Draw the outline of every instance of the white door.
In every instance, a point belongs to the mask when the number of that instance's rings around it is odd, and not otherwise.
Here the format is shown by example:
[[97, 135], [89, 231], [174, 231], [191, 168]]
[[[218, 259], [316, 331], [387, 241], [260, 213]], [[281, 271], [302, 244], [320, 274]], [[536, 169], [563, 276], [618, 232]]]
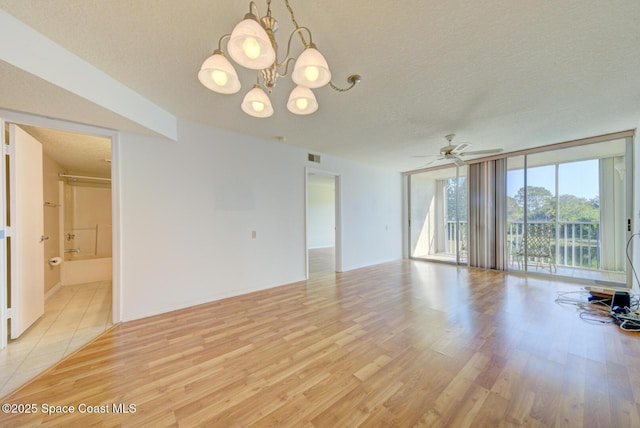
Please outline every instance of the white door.
[[10, 257], [11, 261], [10, 280], [11, 338], [17, 338], [44, 313], [44, 238], [43, 203], [43, 164], [42, 145], [18, 126], [10, 123], [9, 128], [9, 224], [11, 228], [10, 241]]

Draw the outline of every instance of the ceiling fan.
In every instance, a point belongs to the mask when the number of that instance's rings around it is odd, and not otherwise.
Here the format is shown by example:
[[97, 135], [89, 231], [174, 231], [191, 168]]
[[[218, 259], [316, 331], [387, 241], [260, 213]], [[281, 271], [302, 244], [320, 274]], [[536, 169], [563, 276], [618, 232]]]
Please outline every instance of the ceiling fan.
[[423, 168], [440, 160], [449, 160], [456, 164], [459, 167], [464, 166], [465, 162], [462, 158], [463, 156], [487, 154], [494, 154], [502, 152], [502, 149], [492, 149], [473, 151], [465, 151], [472, 145], [469, 143], [461, 143], [456, 146], [452, 146], [452, 141], [456, 134], [449, 134], [444, 137], [448, 141], [448, 145], [441, 148], [439, 155], [425, 155], [413, 156], [416, 157], [436, 157], [432, 160], [421, 167]]

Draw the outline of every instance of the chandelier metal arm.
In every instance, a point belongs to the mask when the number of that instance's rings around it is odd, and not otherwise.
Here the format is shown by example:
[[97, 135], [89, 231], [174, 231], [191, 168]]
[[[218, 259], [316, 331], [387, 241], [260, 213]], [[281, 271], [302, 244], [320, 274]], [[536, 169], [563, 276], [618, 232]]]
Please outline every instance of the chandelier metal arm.
[[295, 61], [295, 58], [288, 58], [283, 61], [283, 62], [278, 65], [277, 64], [277, 69], [281, 68], [285, 64], [285, 68], [284, 73], [280, 73], [280, 71], [277, 72], [277, 77], [286, 77], [289, 73], [289, 66], [290, 62]]
[[335, 90], [339, 92], [345, 92], [353, 88], [356, 84], [360, 83], [362, 79], [360, 75], [355, 74], [353, 75], [348, 76], [347, 81], [350, 85], [349, 87], [343, 88], [337, 87], [331, 80], [329, 83], [330, 87]]
[[[308, 33], [310, 41], [309, 44], [304, 43], [305, 48], [310, 47], [315, 47], [312, 41], [312, 35], [310, 30], [306, 27], [298, 27], [290, 34], [289, 38], [285, 58], [282, 62], [278, 63], [276, 62], [276, 67], [278, 68], [282, 67], [286, 62], [288, 67], [288, 61], [295, 59], [295, 58], [290, 57], [291, 47], [292, 40], [295, 34], [299, 34], [303, 31], [306, 31]], [[281, 76], [286, 76], [286, 72], [285, 74]]]
[[[260, 17], [260, 13], [256, 3], [254, 1], [250, 1], [249, 8], [249, 13], [252, 14], [253, 14], [252, 6], [255, 10], [257, 12], [255, 15], [256, 17]], [[269, 16], [270, 14], [270, 9], [269, 11]]]
[[218, 41], [218, 51], [222, 51], [222, 43], [225, 38], [230, 38], [231, 34], [229, 32], [229, 34], [222, 35]]

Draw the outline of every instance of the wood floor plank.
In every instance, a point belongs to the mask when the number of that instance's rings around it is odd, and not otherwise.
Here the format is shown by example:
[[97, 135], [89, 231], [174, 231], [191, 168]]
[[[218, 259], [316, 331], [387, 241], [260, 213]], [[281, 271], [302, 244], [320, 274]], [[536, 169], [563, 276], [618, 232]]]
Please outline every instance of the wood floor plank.
[[[405, 260], [342, 273], [318, 272], [309, 280], [117, 325], [1, 401], [5, 403], [37, 405], [37, 414], [0, 413], [0, 426], [275, 426], [282, 427], [371, 426], [640, 426], [640, 334], [620, 331], [616, 326], [584, 323], [575, 311], [553, 304], [558, 291], [578, 290], [577, 284]], [[46, 406], [74, 406], [75, 413], [42, 414]], [[80, 412], [80, 405], [107, 406], [109, 413]], [[122, 413], [131, 403], [135, 412]]]

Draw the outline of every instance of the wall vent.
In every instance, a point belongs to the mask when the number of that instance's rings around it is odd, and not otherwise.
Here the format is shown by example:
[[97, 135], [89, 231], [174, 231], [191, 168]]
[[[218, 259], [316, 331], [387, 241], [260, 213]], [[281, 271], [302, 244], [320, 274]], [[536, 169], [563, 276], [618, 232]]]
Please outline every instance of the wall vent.
[[316, 154], [309, 153], [308, 156], [308, 161], [318, 163], [320, 163], [320, 155]]

